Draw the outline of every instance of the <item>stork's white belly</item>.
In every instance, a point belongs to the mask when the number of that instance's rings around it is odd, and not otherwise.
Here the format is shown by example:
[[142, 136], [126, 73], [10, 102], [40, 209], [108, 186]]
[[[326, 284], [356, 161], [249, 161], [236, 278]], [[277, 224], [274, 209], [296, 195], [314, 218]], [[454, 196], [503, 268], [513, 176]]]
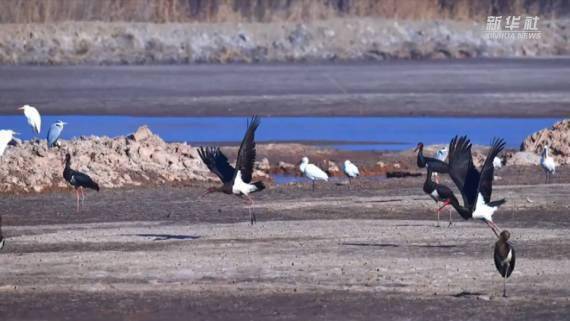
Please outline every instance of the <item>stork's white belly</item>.
[[232, 187], [232, 193], [238, 195], [247, 195], [257, 190], [257, 188], [255, 185], [246, 183], [242, 181], [241, 171], [238, 171]]
[[491, 207], [486, 204], [485, 204], [483, 196], [479, 193], [477, 199], [475, 210], [472, 215], [473, 219], [482, 219], [488, 221], [492, 221], [492, 216], [497, 209], [497, 207]]

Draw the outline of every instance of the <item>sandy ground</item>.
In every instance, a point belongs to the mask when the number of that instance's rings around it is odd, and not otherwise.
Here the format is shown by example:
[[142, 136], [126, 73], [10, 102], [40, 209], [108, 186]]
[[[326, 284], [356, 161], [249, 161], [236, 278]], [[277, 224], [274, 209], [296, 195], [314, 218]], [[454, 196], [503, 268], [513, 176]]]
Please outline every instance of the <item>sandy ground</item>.
[[257, 225], [249, 226], [247, 209], [239, 199], [220, 194], [197, 200], [205, 186], [171, 187], [111, 190], [89, 194], [83, 211], [75, 214], [73, 195], [61, 193], [3, 197], [1, 201], [8, 244], [0, 256], [0, 320], [177, 320], [200, 319], [223, 320], [358, 320], [381, 319], [408, 320], [488, 320], [492, 317], [507, 320], [565, 320], [570, 306], [570, 221], [569, 216], [570, 174], [567, 168], [563, 168], [553, 185], [520, 185], [517, 177], [524, 175], [531, 184], [540, 180], [540, 173], [532, 169], [503, 171], [493, 198], [507, 197], [508, 202], [496, 215], [497, 224], [511, 231], [518, 255], [516, 269], [508, 284], [509, 298], [500, 297], [502, 284], [492, 260], [493, 234], [482, 222], [464, 221], [454, 214], [455, 223], [448, 228], [443, 215], [442, 228], [435, 227], [433, 204], [421, 191], [422, 178], [391, 179], [363, 178], [350, 188], [338, 178], [312, 192], [308, 183], [274, 186], [256, 196]]
[[554, 117], [570, 115], [570, 67], [569, 58], [548, 59], [488, 59], [429, 61], [402, 61], [375, 63], [326, 64], [192, 65], [148, 66], [75, 66], [54, 68], [47, 66], [0, 66], [0, 114], [18, 114], [16, 108], [26, 103], [36, 106], [45, 114], [71, 114], [179, 116], [246, 115], [317, 116], [352, 115], [371, 116], [471, 116]]

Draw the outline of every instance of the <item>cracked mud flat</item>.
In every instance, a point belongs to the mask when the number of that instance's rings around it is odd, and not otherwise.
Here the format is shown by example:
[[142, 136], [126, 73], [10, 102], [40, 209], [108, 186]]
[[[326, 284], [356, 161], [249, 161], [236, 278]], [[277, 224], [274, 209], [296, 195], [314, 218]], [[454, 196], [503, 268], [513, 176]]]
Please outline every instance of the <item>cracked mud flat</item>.
[[[521, 172], [505, 169], [494, 198], [507, 197], [509, 201], [495, 216], [498, 225], [511, 231], [518, 255], [516, 269], [508, 284], [509, 298], [501, 298], [502, 283], [492, 261], [494, 236], [483, 223], [462, 220], [454, 213], [455, 224], [448, 229], [444, 212], [440, 229], [435, 227], [433, 204], [421, 191], [422, 178], [380, 180], [371, 178], [362, 179], [350, 188], [336, 180], [311, 192], [308, 183], [273, 187], [256, 197], [257, 226], [249, 226], [247, 209], [239, 199], [218, 195], [196, 200], [204, 186], [108, 190], [89, 194], [83, 211], [75, 214], [72, 193], [2, 197], [1, 204], [8, 243], [0, 256], [0, 320], [187, 320], [192, 319], [235, 320], [357, 320], [380, 319], [411, 320], [488, 320], [492, 318], [526, 320], [564, 320], [570, 307], [570, 203], [570, 172], [563, 166], [554, 185], [520, 185]], [[531, 182], [540, 181], [540, 173], [530, 169], [523, 175]]]

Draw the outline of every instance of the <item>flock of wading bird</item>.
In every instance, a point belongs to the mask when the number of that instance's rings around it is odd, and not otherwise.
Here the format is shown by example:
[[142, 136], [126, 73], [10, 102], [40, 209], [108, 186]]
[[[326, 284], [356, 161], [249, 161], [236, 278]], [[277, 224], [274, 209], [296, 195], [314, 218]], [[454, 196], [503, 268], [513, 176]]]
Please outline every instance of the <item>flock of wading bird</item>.
[[[515, 268], [515, 250], [509, 241], [510, 233], [506, 230], [501, 230], [493, 221], [493, 214], [506, 200], [491, 200], [494, 169], [502, 164], [498, 156], [505, 147], [504, 139], [494, 139], [482, 168], [478, 170], [473, 163], [470, 140], [466, 136], [460, 137], [455, 136], [450, 142], [448, 147], [437, 152], [434, 158], [424, 156], [422, 143], [417, 144], [417, 166], [426, 169], [427, 173], [423, 189], [426, 194], [435, 201], [439, 227], [439, 212], [447, 206], [453, 207], [464, 220], [472, 219], [481, 220], [489, 226], [498, 239], [495, 244], [494, 255], [495, 266], [503, 278], [503, 295], [506, 296], [506, 280]], [[254, 201], [249, 195], [266, 189], [262, 181], [252, 182], [253, 170], [256, 157], [255, 132], [260, 124], [260, 118], [254, 115], [249, 122], [238, 152], [235, 168], [230, 165], [228, 159], [221, 151], [219, 147], [200, 147], [197, 152], [203, 162], [213, 174], [220, 178], [222, 185], [208, 188], [201, 198], [210, 193], [219, 192], [240, 197], [247, 201], [251, 224], [256, 224], [256, 217], [253, 209]], [[99, 191], [99, 185], [86, 174], [71, 169], [71, 154], [65, 153], [63, 177], [75, 190], [77, 212], [85, 199], [85, 189], [93, 189]], [[315, 181], [319, 180], [328, 181], [328, 175], [316, 165], [309, 163], [308, 157], [303, 157], [299, 167], [304, 176], [312, 181], [312, 189], [315, 190]], [[21, 108], [34, 132], [39, 135], [41, 129], [41, 118], [36, 108], [26, 105]], [[61, 120], [51, 125], [47, 137], [48, 148], [59, 146], [58, 140], [66, 123]], [[546, 174], [546, 183], [554, 172], [556, 167], [553, 159], [548, 154], [548, 146], [545, 146], [540, 163]], [[439, 182], [438, 174], [448, 174], [460, 192], [463, 202], [461, 204], [451, 189]], [[11, 130], [0, 130], [0, 157], [4, 152], [6, 147], [16, 133]], [[343, 169], [349, 180], [359, 176], [359, 169], [351, 162], [346, 159]], [[6, 240], [2, 237], [0, 216], [0, 250], [4, 245]], [[450, 227], [452, 222], [450, 209]]]

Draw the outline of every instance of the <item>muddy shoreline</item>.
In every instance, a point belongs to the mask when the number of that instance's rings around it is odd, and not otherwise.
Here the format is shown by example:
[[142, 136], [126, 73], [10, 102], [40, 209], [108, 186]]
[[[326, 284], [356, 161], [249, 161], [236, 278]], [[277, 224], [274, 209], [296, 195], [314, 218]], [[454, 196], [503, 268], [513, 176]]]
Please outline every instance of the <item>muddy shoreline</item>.
[[402, 61], [377, 63], [221, 65], [137, 66], [72, 66], [55, 68], [44, 66], [0, 66], [0, 114], [17, 114], [17, 107], [26, 103], [36, 106], [45, 114], [60, 115], [212, 116], [247, 116], [255, 113], [264, 116], [458, 116], [495, 117], [565, 117], [570, 115], [570, 96], [567, 89], [570, 85], [570, 65], [568, 58], [520, 59], [490, 59], [427, 61]]

